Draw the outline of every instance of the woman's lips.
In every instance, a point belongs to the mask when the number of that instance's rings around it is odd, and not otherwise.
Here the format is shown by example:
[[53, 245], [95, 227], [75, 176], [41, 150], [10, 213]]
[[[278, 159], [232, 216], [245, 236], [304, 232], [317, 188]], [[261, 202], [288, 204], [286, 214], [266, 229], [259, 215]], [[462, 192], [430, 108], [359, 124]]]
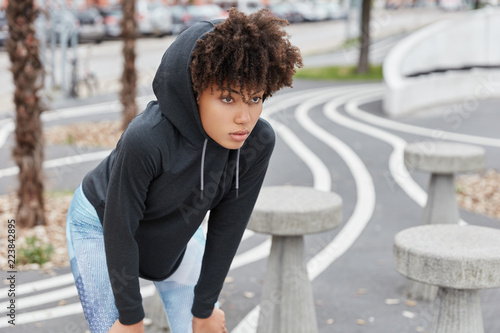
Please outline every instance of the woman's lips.
[[240, 142], [246, 140], [249, 134], [249, 131], [245, 130], [241, 130], [243, 131], [239, 131], [231, 133], [230, 132], [230, 136], [234, 139], [233, 140]]

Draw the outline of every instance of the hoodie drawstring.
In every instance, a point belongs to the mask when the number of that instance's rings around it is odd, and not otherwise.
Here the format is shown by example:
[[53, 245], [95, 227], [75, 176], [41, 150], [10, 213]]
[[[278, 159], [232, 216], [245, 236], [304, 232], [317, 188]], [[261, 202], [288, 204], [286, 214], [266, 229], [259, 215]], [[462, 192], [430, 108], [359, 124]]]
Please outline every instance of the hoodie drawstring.
[[238, 198], [239, 186], [239, 167], [240, 153], [240, 149], [238, 149], [237, 152], [236, 169], [236, 182], [235, 186], [236, 192], [236, 198]]
[[[203, 199], [204, 183], [204, 172], [205, 158], [208, 140], [209, 139], [205, 139], [203, 146], [202, 154], [201, 158], [200, 183], [201, 199]], [[236, 198], [238, 198], [239, 192], [239, 169], [240, 153], [240, 149], [237, 150], [236, 168], [235, 166], [236, 180], [235, 186], [236, 192]]]
[[206, 150], [208, 139], [205, 139], [202, 152], [201, 163], [201, 178], [200, 182], [201, 182], [200, 186], [201, 194], [201, 199], [203, 199], [204, 181], [204, 167]]

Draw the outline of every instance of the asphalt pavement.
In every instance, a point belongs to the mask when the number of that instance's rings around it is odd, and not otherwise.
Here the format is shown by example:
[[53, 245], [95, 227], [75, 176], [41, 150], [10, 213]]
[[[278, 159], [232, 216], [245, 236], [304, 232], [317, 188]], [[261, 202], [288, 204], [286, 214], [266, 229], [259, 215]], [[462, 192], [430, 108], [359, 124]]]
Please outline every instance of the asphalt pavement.
[[[500, 119], [498, 98], [479, 101], [466, 113], [460, 108], [466, 100], [393, 119], [386, 117], [382, 109], [383, 86], [378, 82], [338, 83], [299, 80], [295, 82], [293, 89], [285, 89], [266, 102], [264, 116], [272, 122], [277, 134], [278, 141], [264, 185], [303, 185], [336, 192], [343, 198], [343, 224], [336, 229], [322, 234], [306, 236], [306, 250], [309, 272], [312, 282], [320, 332], [356, 333], [360, 332], [385, 333], [428, 332], [432, 318], [433, 304], [408, 301], [404, 292], [409, 282], [394, 270], [392, 262], [392, 242], [395, 234], [402, 229], [420, 224], [429, 174], [407, 171], [402, 164], [402, 143], [446, 138], [452, 141], [478, 143], [487, 150], [486, 169], [500, 167], [500, 138], [497, 127]], [[8, 325], [6, 316], [0, 323], [1, 332], [19, 332], [84, 333], [87, 329], [68, 268], [53, 270], [54, 275], [33, 271], [18, 273], [17, 323], [15, 327]], [[225, 312], [229, 331], [235, 333], [255, 332], [256, 318], [255, 308], [259, 303], [269, 245], [268, 236], [248, 233], [241, 245], [221, 295], [222, 308]], [[119, 106], [112, 93], [77, 101], [60, 98], [55, 103], [57, 111], [45, 120], [45, 126], [72, 122], [119, 118]], [[82, 149], [74, 147], [47, 147], [47, 160], [73, 155], [86, 156], [85, 161], [69, 161], [47, 170], [49, 187], [60, 189], [74, 189], [87, 171], [99, 162], [102, 149]], [[0, 188], [4, 194], [15, 187], [15, 178], [12, 174], [13, 163], [7, 151], [13, 137], [8, 135], [8, 114], [0, 122]], [[497, 313], [500, 290], [492, 289], [481, 292], [485, 332], [500, 332], [500, 322]], [[461, 210], [462, 219], [467, 223], [500, 228], [498, 220]], [[397, 39], [385, 35], [378, 40], [380, 50], [389, 49]], [[146, 309], [151, 299], [152, 285], [146, 281], [142, 281]], [[0, 289], [0, 307], [5, 308], [8, 301], [6, 286]], [[149, 89], [141, 90], [143, 105], [151, 98]], [[322, 52], [336, 54], [341, 62], [345, 50]], [[458, 138], [453, 134], [467, 134]]]

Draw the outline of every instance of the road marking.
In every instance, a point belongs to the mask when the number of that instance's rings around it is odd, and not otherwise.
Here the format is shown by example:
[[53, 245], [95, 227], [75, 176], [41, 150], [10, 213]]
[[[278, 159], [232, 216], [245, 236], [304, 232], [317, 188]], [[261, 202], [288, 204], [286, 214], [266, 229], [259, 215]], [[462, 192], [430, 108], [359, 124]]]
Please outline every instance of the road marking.
[[[71, 165], [94, 161], [101, 160], [110, 154], [111, 150], [102, 151], [84, 154], [78, 155], [74, 155], [56, 159], [44, 161], [43, 164], [43, 168], [46, 169], [54, 168]], [[0, 178], [16, 175], [18, 174], [19, 170], [17, 166], [3, 169], [0, 169]]]
[[[340, 140], [318, 126], [309, 118], [307, 114], [309, 110], [331, 98], [333, 94], [337, 95], [339, 90], [332, 90], [329, 94], [325, 93], [318, 97], [305, 102], [298, 106], [295, 113], [297, 120], [306, 130], [331, 147], [346, 163], [354, 178], [358, 195], [354, 212], [334, 239], [328, 244], [307, 263], [307, 267], [309, 279], [313, 280], [329, 267], [332, 263], [349, 249], [364, 229], [371, 218], [375, 205], [375, 191], [372, 179], [365, 165], [352, 149]], [[258, 322], [260, 307], [259, 305], [252, 309], [232, 331], [232, 333], [246, 333], [255, 332]], [[366, 86], [357, 85], [340, 91], [343, 94], [361, 89]], [[349, 95], [343, 95], [342, 97], [333, 99], [339, 105], [345, 102]], [[321, 183], [316, 178], [314, 184]]]
[[[68, 305], [60, 306], [48, 309], [40, 310], [27, 313], [23, 313], [17, 314], [16, 319], [16, 325], [20, 325], [52, 319], [83, 313], [83, 310], [80, 302], [76, 302]], [[143, 298], [152, 297], [155, 291], [155, 287], [154, 284], [150, 284], [141, 288], [141, 294]], [[0, 327], [9, 327], [11, 326], [6, 319], [5, 321], [0, 321]], [[74, 288], [76, 292], [76, 287], [74, 287]]]
[[[406, 133], [430, 137], [434, 139], [456, 141], [487, 146], [500, 147], [500, 139], [483, 137], [479, 136], [463, 134], [459, 133], [446, 131], [439, 129], [433, 129], [407, 124], [384, 118], [375, 115], [357, 108], [351, 108], [346, 112], [353, 116], [371, 124]], [[363, 98], [363, 104], [365, 104], [379, 100], [382, 98], [382, 91], [378, 92], [369, 97]]]
[[[401, 138], [395, 135], [374, 127], [346, 117], [335, 111], [337, 117], [342, 119], [346, 127], [366, 134], [379, 139], [388, 143], [393, 147], [393, 151], [390, 156], [389, 161], [389, 169], [393, 178], [406, 194], [420, 206], [425, 207], [427, 200], [427, 193], [414, 181], [404, 163], [404, 152], [407, 142]], [[347, 103], [345, 108], [347, 113], [361, 114], [362, 112], [358, 105], [369, 103], [367, 101], [373, 101], [374, 96], [377, 96], [377, 92], [373, 93], [365, 93], [360, 96], [352, 99]], [[463, 225], [468, 224], [465, 220], [460, 219], [458, 223]]]
[[[66, 274], [50, 278], [35, 281], [28, 283], [23, 283], [19, 285], [16, 289], [19, 295], [23, 295], [62, 286], [69, 284], [74, 283], [74, 279], [72, 273], [68, 273], [70, 274]], [[10, 288], [4, 288], [0, 290], [0, 299], [7, 298], [8, 290]]]
[[240, 254], [235, 257], [231, 265], [230, 270], [232, 270], [249, 264], [264, 258], [268, 256], [270, 252], [271, 244], [271, 239], [267, 238], [265, 241], [247, 251]]

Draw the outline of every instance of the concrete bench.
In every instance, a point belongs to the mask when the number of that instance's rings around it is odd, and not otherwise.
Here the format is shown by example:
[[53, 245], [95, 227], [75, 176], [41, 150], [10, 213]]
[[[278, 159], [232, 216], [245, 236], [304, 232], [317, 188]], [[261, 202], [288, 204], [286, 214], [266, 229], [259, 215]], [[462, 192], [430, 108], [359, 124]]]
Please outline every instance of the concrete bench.
[[311, 283], [308, 277], [304, 249], [304, 234], [318, 233], [330, 230], [338, 226], [341, 222], [342, 199], [335, 193], [319, 191], [311, 188], [290, 186], [264, 187], [261, 191], [250, 220], [248, 228], [256, 232], [272, 235], [272, 243], [271, 250], [268, 260], [260, 307], [260, 312], [257, 333], [317, 333], [318, 331]]
[[[448, 223], [453, 224], [457, 224], [460, 219], [458, 205], [456, 199], [456, 191], [454, 181], [455, 173], [475, 171], [484, 168], [484, 163], [485, 153], [484, 148], [472, 145], [444, 142], [428, 141], [424, 141], [406, 145], [404, 153], [404, 162], [407, 168], [420, 171], [431, 173], [430, 182], [428, 188], [428, 197], [423, 213], [422, 224], [444, 224]], [[408, 289], [408, 297], [415, 299], [427, 301], [432, 301], [435, 297], [437, 291], [436, 287], [422, 284], [417, 282], [411, 282]]]
[[427, 284], [435, 285], [439, 287], [434, 306], [434, 316], [431, 333], [484, 333], [479, 294], [479, 290], [485, 288], [495, 288], [500, 287], [500, 230], [470, 225], [465, 226], [448, 224], [435, 224], [414, 227], [401, 231], [395, 236], [394, 245], [394, 258], [396, 270], [403, 275], [411, 279]]

